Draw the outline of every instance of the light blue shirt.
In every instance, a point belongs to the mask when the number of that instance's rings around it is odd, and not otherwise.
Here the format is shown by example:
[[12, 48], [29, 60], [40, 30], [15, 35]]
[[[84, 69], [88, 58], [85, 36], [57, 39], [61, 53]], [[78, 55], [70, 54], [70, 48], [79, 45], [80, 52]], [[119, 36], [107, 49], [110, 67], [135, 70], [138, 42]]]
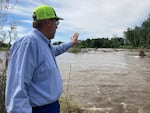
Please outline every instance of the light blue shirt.
[[55, 57], [56, 56], [61, 54], [70, 48], [73, 44], [72, 42], [64, 44], [57, 46], [52, 46], [49, 40], [39, 31], [35, 29], [32, 30], [34, 31], [32, 31], [25, 36], [14, 43], [10, 50], [9, 62], [7, 75], [6, 88], [6, 108], [8, 113], [32, 113], [32, 107], [39, 106], [52, 103], [56, 101], [60, 96], [62, 92], [63, 88], [61, 76], [56, 62]]

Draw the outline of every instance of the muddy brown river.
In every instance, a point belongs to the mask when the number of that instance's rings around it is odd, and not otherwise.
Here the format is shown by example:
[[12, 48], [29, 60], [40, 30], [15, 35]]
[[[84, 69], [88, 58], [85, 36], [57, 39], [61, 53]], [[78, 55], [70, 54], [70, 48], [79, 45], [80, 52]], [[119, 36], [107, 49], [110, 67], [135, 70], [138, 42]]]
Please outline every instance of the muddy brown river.
[[[58, 64], [61, 72], [64, 85], [64, 91], [62, 96], [65, 96], [69, 94], [72, 98], [73, 102], [78, 104], [83, 110], [87, 110], [90, 112], [82, 112], [85, 113], [150, 113], [150, 50], [145, 52], [146, 56], [142, 58], [138, 56], [138, 50], [110, 49], [99, 49], [97, 50], [88, 50], [88, 51], [76, 54], [69, 53], [65, 53], [57, 57]], [[4, 62], [6, 54], [5, 52], [1, 52], [0, 57], [0, 65], [1, 63], [0, 70], [2, 70], [5, 66], [5, 62]]]
[[[146, 56], [142, 58], [138, 56], [137, 50], [112, 49], [99, 49], [95, 51], [93, 50], [86, 52], [75, 54], [69, 53], [65, 53], [57, 58], [58, 64], [61, 72], [64, 85], [64, 90], [63, 95], [70, 94], [74, 102], [78, 103], [82, 108], [94, 110], [100, 113], [150, 113], [150, 52], [145, 52]], [[95, 113], [92, 110], [91, 113]]]

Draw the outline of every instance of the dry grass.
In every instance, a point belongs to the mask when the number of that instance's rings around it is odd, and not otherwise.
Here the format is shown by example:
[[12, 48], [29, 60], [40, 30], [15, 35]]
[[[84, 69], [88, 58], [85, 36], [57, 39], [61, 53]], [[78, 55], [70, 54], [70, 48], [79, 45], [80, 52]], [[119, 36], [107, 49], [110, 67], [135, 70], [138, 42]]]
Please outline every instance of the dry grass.
[[61, 111], [60, 109], [61, 113], [80, 113], [80, 109], [77, 103], [74, 102], [71, 96], [67, 96], [69, 97], [61, 97], [60, 99], [60, 103]]
[[4, 71], [0, 73], [0, 113], [6, 113], [5, 106], [5, 88], [6, 74], [6, 70], [4, 70]]

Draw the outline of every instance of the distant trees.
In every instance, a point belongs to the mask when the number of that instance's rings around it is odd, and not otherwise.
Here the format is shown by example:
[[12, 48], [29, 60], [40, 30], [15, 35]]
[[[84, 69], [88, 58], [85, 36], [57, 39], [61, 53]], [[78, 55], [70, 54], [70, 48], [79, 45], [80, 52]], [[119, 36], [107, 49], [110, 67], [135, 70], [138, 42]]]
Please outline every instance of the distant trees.
[[[142, 26], [137, 26], [134, 28], [127, 28], [127, 30], [123, 32], [124, 34], [124, 38], [115, 36], [111, 38], [93, 38], [80, 41], [80, 44], [78, 46], [82, 48], [118, 48], [123, 47], [128, 48], [126, 47], [135, 48], [150, 48], [150, 14], [147, 19], [140, 25]], [[57, 43], [53, 43], [56, 45], [60, 44], [62, 42], [55, 42]]]
[[126, 32], [125, 30], [124, 33], [124, 38], [120, 37], [114, 37], [109, 39], [107, 38], [88, 39], [84, 41], [81, 41], [81, 47], [86, 48], [88, 47], [93, 48], [119, 48], [123, 46], [125, 47], [129, 46], [133, 48], [150, 48], [150, 14], [147, 19], [139, 26], [137, 26], [134, 28], [127, 28]]
[[54, 42], [53, 45], [58, 45], [62, 43], [61, 41], [57, 41], [59, 42]]
[[128, 28], [124, 33], [124, 35], [126, 39], [132, 47], [148, 48], [150, 48], [150, 14], [147, 19], [140, 25], [142, 26], [137, 26], [134, 28]]
[[81, 42], [80, 46], [84, 48], [90, 47], [91, 48], [119, 48], [123, 46], [125, 47], [129, 46], [133, 48], [150, 48], [150, 14], [147, 19], [140, 25], [142, 26], [137, 26], [134, 28], [127, 28], [126, 32], [125, 30], [124, 33], [124, 38], [120, 37], [114, 37], [109, 39], [107, 38], [103, 38], [89, 39], [82, 41]]
[[[124, 39], [120, 37], [114, 37], [110, 39], [108, 38], [101, 38], [91, 39], [81, 40], [80, 39], [79, 44], [76, 45], [76, 47], [85, 48], [118, 48], [122, 46], [124, 46]], [[53, 45], [58, 45], [64, 42], [57, 41], [59, 42], [54, 42]]]
[[124, 39], [120, 37], [114, 37], [110, 39], [106, 38], [103, 38], [89, 39], [82, 41], [81, 40], [80, 47], [83, 48], [119, 48], [119, 47], [124, 45]]

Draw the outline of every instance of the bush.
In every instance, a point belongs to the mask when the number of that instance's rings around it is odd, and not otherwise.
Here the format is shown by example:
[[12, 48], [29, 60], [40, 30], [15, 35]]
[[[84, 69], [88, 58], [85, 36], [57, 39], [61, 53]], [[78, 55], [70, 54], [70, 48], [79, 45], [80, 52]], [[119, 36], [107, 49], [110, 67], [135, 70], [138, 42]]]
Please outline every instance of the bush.
[[69, 49], [68, 52], [74, 53], [78, 53], [81, 52], [81, 49], [76, 47], [73, 47]]

